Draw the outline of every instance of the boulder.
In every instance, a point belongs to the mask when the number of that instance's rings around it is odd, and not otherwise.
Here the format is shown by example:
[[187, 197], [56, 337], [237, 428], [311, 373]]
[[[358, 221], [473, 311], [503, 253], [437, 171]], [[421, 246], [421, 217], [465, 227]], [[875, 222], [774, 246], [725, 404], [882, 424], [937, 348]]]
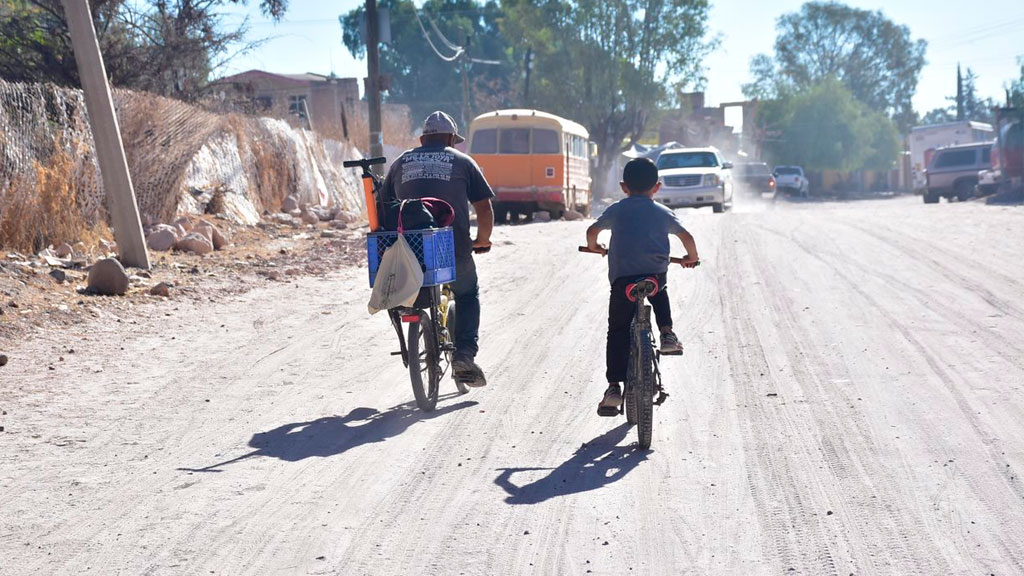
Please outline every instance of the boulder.
[[64, 270], [60, 269], [54, 269], [48, 274], [59, 284], [64, 284], [68, 279], [68, 275]]
[[171, 250], [180, 238], [178, 228], [162, 224], [155, 227], [146, 238], [149, 249], [156, 251], [167, 251]]
[[166, 282], [161, 282], [149, 289], [149, 294], [156, 296], [166, 297], [170, 297], [170, 291], [171, 285]]
[[361, 221], [361, 217], [360, 213], [353, 211], [339, 210], [335, 212], [334, 221], [343, 222], [347, 224], [353, 224]]
[[537, 222], [548, 222], [552, 220], [550, 212], [546, 211], [538, 211], [533, 214], [533, 220]]
[[303, 223], [308, 224], [317, 224], [320, 222], [320, 218], [314, 213], [311, 210], [307, 209], [301, 213], [300, 217]]
[[212, 241], [202, 234], [195, 232], [191, 232], [175, 244], [174, 250], [191, 252], [200, 255], [208, 254], [214, 250]]
[[178, 227], [186, 234], [191, 231], [192, 225], [191, 221], [186, 217], [182, 217], [175, 220], [172, 224]]
[[573, 210], [567, 210], [564, 214], [564, 219], [567, 221], [576, 221], [581, 220], [584, 218], [583, 214], [577, 211]]
[[296, 212], [300, 210], [300, 206], [298, 198], [296, 195], [292, 194], [285, 197], [282, 203], [281, 211], [287, 213], [291, 213]]
[[214, 229], [213, 225], [206, 221], [200, 220], [194, 224], [191, 233], [197, 233], [202, 235], [213, 244]]
[[96, 262], [90, 269], [88, 274], [87, 287], [90, 292], [103, 295], [125, 295], [129, 285], [129, 276], [119, 261], [112, 258], [107, 258]]
[[326, 208], [319, 206], [311, 206], [308, 210], [317, 216], [320, 221], [324, 222], [331, 221], [334, 217], [334, 213], [330, 210]]
[[67, 243], [63, 243], [55, 249], [55, 253], [56, 257], [64, 259], [72, 256], [74, 251], [71, 245]]

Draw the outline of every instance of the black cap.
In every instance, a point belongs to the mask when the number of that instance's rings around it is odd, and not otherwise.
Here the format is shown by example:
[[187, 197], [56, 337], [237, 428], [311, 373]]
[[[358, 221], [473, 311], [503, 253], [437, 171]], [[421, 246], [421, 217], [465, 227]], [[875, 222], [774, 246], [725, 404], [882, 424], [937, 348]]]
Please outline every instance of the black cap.
[[623, 172], [623, 181], [628, 189], [633, 192], [638, 193], [645, 192], [654, 187], [658, 180], [658, 170], [654, 162], [647, 158], [634, 158], [625, 165]]

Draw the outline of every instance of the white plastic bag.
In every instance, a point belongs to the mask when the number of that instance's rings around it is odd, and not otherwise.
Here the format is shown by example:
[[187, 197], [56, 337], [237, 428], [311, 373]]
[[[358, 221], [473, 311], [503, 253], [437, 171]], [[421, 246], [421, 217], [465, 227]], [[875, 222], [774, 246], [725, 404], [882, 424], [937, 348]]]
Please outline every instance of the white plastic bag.
[[370, 314], [400, 306], [412, 306], [423, 284], [423, 271], [419, 262], [404, 236], [400, 232], [395, 243], [386, 249], [381, 259], [368, 305]]

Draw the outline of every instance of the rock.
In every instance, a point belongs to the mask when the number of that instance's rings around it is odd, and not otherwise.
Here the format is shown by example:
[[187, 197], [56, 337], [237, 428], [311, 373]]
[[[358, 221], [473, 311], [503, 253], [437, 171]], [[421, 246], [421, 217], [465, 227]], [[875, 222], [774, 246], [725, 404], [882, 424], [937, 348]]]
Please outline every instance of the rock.
[[576, 221], [581, 220], [585, 217], [580, 212], [573, 210], [567, 210], [564, 214], [564, 219], [567, 221]]
[[87, 251], [86, 245], [82, 242], [78, 242], [73, 245], [73, 251], [75, 254], [84, 255]]
[[329, 226], [333, 229], [340, 230], [344, 230], [348, 228], [348, 223], [337, 220], [329, 222]]
[[64, 259], [70, 257], [74, 251], [71, 245], [67, 243], [63, 243], [55, 249], [55, 253], [56, 257]]
[[213, 245], [214, 228], [212, 224], [202, 220], [195, 223], [190, 233], [197, 233], [202, 235]]
[[314, 225], [320, 223], [320, 218], [313, 212], [309, 208], [301, 212], [300, 218], [302, 222], [306, 224], [310, 224]]
[[174, 221], [171, 225], [178, 227], [186, 234], [192, 230], [192, 224], [187, 217], [181, 217]]
[[174, 249], [180, 251], [185, 251], [194, 253], [198, 255], [206, 255], [214, 250], [212, 241], [202, 234], [195, 232], [191, 232], [175, 244]]
[[320, 238], [330, 239], [339, 237], [337, 233], [331, 230], [323, 230], [320, 234]]
[[87, 287], [90, 292], [103, 295], [125, 295], [129, 285], [129, 276], [119, 261], [112, 258], [97, 261], [89, 271]]
[[5, 366], [8, 362], [9, 361], [8, 356], [4, 355], [5, 354], [0, 354], [0, 367]]
[[334, 220], [336, 221], [343, 222], [347, 224], [351, 224], [356, 223], [361, 221], [361, 217], [360, 213], [353, 211], [339, 210], [335, 213]]
[[290, 213], [295, 212], [300, 210], [300, 207], [298, 197], [293, 194], [285, 197], [284, 201], [282, 202], [281, 211], [286, 213]]
[[278, 224], [296, 227], [300, 224], [296, 219], [289, 214], [283, 213], [277, 213], [270, 216], [272, 221]]
[[308, 210], [317, 216], [319, 220], [323, 222], [327, 222], [333, 220], [335, 214], [330, 210], [324, 207], [318, 206], [311, 206]]
[[230, 244], [230, 235], [219, 228], [213, 225], [213, 233], [212, 242], [215, 250], [221, 250]]
[[108, 240], [101, 239], [99, 242], [102, 249], [107, 253], [117, 253], [117, 246], [116, 242], [106, 241]]
[[161, 282], [149, 289], [149, 294], [156, 296], [169, 297], [171, 285], [166, 282]]
[[533, 214], [533, 220], [537, 222], [548, 222], [552, 220], [550, 212], [546, 211], [538, 211]]
[[181, 237], [178, 228], [165, 225], [158, 225], [146, 238], [149, 249], [156, 251], [170, 251]]
[[68, 278], [67, 274], [64, 270], [60, 269], [56, 269], [51, 271], [49, 275], [59, 284], [62, 284], [66, 282]]

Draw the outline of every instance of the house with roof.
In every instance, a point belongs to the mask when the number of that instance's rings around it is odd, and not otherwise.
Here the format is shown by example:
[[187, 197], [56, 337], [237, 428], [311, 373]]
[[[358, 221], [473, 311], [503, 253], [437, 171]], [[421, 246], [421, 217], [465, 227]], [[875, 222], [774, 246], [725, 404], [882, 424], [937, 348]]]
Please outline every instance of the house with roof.
[[280, 74], [257, 70], [251, 70], [219, 79], [213, 83], [213, 88], [224, 100], [237, 104], [241, 107], [259, 112], [287, 113], [298, 118], [302, 126], [315, 131], [340, 128], [343, 123], [343, 117], [351, 117], [360, 102], [358, 78], [342, 78], [333, 74], [323, 75], [314, 73], [294, 74]]

